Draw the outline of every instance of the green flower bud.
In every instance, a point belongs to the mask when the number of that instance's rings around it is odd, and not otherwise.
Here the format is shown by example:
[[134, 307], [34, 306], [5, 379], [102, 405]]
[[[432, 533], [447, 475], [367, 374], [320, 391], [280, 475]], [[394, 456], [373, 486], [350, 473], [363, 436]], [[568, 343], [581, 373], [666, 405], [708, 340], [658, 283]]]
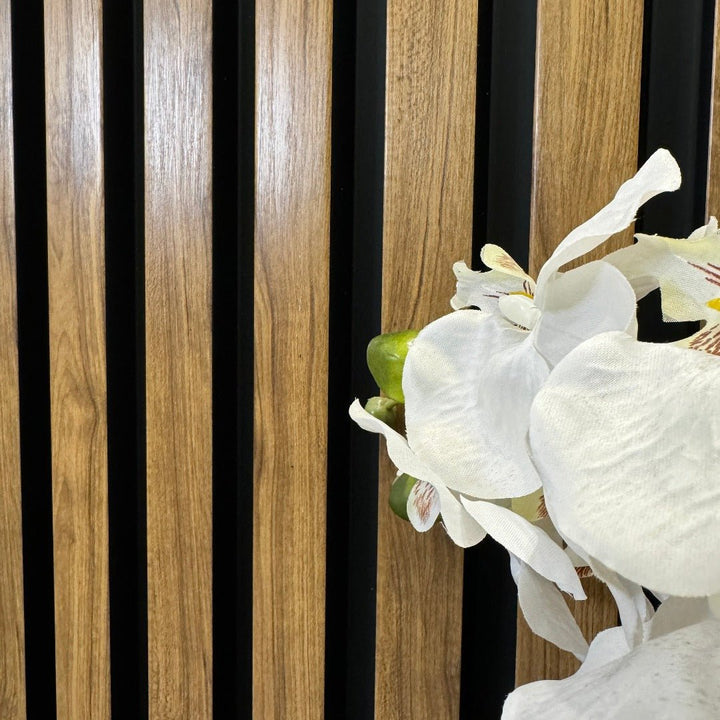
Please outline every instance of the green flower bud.
[[400, 419], [402, 405], [396, 401], [390, 398], [377, 396], [369, 398], [365, 406], [366, 411], [392, 428], [399, 432], [401, 424]]
[[402, 373], [410, 342], [419, 334], [417, 330], [405, 330], [397, 332], [382, 334], [372, 339], [368, 345], [367, 352], [367, 361], [368, 367], [381, 391], [390, 398], [402, 403], [404, 402], [404, 396], [402, 388]]
[[405, 474], [401, 474], [394, 480], [390, 491], [389, 504], [394, 513], [404, 520], [409, 520], [407, 512], [407, 502], [410, 492], [417, 481], [417, 479]]

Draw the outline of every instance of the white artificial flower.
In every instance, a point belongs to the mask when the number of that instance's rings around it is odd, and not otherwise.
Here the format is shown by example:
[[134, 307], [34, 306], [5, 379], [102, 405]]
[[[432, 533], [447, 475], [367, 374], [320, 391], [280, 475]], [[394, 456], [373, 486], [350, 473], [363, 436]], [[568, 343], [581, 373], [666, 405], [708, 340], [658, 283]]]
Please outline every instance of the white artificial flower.
[[[707, 597], [720, 593], [720, 563], [716, 560], [720, 539], [720, 400], [720, 357], [674, 346], [638, 342], [617, 331], [596, 336], [576, 349], [558, 364], [533, 403], [530, 420], [529, 442], [534, 462], [543, 481], [546, 506], [557, 530], [617, 593], [638, 598], [642, 585], [660, 596]], [[639, 642], [643, 609], [640, 601], [634, 620], [631, 602], [620, 608], [623, 623], [632, 626], [627, 635], [631, 646]]]
[[707, 224], [695, 230], [688, 238], [678, 239], [641, 234], [637, 235], [637, 244], [608, 255], [605, 260], [620, 269], [632, 284], [639, 300], [658, 286], [661, 291], [663, 315], [665, 322], [702, 320], [704, 325], [698, 332], [676, 344], [720, 356], [720, 235], [717, 219], [712, 216]]
[[[585, 662], [573, 676], [563, 680], [543, 680], [519, 687], [509, 695], [503, 709], [502, 720], [578, 720], [613, 720], [663, 718], [681, 718], [685, 720], [703, 720], [720, 716], [720, 621], [705, 615], [702, 619], [675, 627], [669, 627], [633, 649], [628, 648], [621, 627], [600, 632], [591, 645]], [[661, 616], [662, 606], [652, 624]]]
[[[567, 354], [593, 336], [610, 330], [633, 331], [635, 326], [635, 292], [617, 268], [597, 260], [562, 274], [560, 267], [586, 253], [632, 222], [639, 206], [658, 193], [679, 187], [680, 172], [670, 153], [660, 149], [618, 192], [612, 202], [566, 237], [540, 271], [537, 286], [500, 248], [485, 246], [483, 258], [492, 269], [487, 273], [471, 273], [463, 266], [455, 266], [459, 281], [453, 307], [472, 305], [481, 309], [456, 311], [426, 326], [410, 346], [403, 373], [407, 440], [354, 403], [349, 414], [365, 429], [386, 436], [389, 455], [399, 470], [421, 480], [408, 500], [408, 514], [416, 529], [428, 529], [439, 513], [452, 539], [463, 547], [480, 541], [487, 531], [514, 556], [513, 573], [521, 587], [520, 602], [533, 630], [581, 657], [587, 647], [554, 584], [582, 600], [585, 596], [570, 557], [544, 531], [496, 501], [528, 495], [542, 484], [528, 454], [526, 442], [531, 404], [555, 365]], [[539, 603], [552, 616], [546, 623], [535, 610]]]

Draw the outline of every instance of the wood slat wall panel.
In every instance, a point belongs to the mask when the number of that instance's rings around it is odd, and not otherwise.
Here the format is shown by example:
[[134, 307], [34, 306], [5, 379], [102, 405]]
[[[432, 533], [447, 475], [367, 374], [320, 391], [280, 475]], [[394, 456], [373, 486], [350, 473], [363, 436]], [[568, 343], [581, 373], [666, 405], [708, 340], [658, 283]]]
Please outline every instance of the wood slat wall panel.
[[163, 720], [212, 717], [212, 593], [211, 277], [211, 0], [144, 0], [145, 135], [145, 265], [148, 612], [149, 716]]
[[[620, 184], [637, 170], [643, 11], [643, 0], [611, 0], [605, 3], [567, 2], [563, 0], [539, 0], [537, 19], [537, 52], [530, 246], [530, 271], [534, 276], [550, 254], [569, 231], [596, 212], [612, 198]], [[518, 624], [516, 667], [516, 685], [537, 679], [566, 677], [579, 666], [573, 657], [531, 634], [521, 618]], [[578, 603], [575, 614], [588, 639], [605, 627], [616, 624], [617, 616], [614, 603], [608, 591], [596, 581], [585, 582], [589, 597], [588, 603]], [[615, 237], [582, 261], [593, 259], [631, 242], [632, 229]]]
[[10, 720], [22, 720], [26, 717], [25, 702], [25, 661], [23, 607], [22, 535], [20, 468], [16, 273], [14, 186], [13, 181], [13, 139], [10, 2], [0, 2], [0, 293], [0, 450], [0, 576], [0, 717]]
[[332, 0], [269, 0], [256, 5], [256, 184], [255, 245], [255, 373], [253, 621], [253, 716], [259, 718], [323, 718], [327, 413], [329, 278], [330, 104], [332, 49]]
[[50, 372], [52, 453], [57, 709], [60, 720], [75, 720], [82, 717], [106, 718], [110, 715], [109, 658], [106, 369], [105, 364], [104, 206], [101, 112], [101, 0], [58, 0], [44, 3], [45, 55]]
[[[471, 258], [472, 199], [477, 21], [477, 4], [459, 1], [388, 0], [387, 21], [386, 122], [382, 324], [383, 332], [421, 326], [450, 310], [449, 302], [454, 292], [453, 261]], [[383, 459], [380, 470], [378, 550], [375, 717], [380, 718], [456, 718], [459, 713], [460, 656], [462, 607], [462, 553], [439, 527], [421, 536], [391, 513], [388, 506], [389, 487], [396, 471]]]
[[720, 65], [720, 3], [715, 2], [715, 11], [713, 40], [710, 131], [708, 150], [708, 164], [706, 206], [706, 215], [720, 215]]

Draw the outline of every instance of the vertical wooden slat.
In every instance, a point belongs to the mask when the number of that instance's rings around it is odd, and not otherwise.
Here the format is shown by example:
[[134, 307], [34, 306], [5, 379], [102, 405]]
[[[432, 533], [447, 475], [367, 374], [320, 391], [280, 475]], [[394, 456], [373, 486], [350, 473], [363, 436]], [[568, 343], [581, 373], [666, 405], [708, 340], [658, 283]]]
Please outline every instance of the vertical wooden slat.
[[0, 717], [15, 720], [25, 719], [25, 671], [23, 609], [22, 542], [20, 472], [16, 273], [14, 188], [13, 183], [13, 137], [10, 2], [0, 2], [0, 310], [0, 453], [0, 579]]
[[[421, 326], [450, 310], [449, 301], [454, 293], [453, 262], [463, 258], [470, 263], [471, 245], [477, 14], [477, 3], [416, 0], [389, 0], [387, 18], [386, 123], [382, 324], [384, 332]], [[377, 718], [457, 718], [459, 711], [460, 658], [462, 603], [462, 553], [439, 528], [421, 536], [391, 513], [388, 506], [388, 492], [395, 471], [386, 460], [381, 462], [379, 498], [375, 713]]]
[[255, 247], [255, 406], [254, 475], [253, 716], [259, 718], [323, 718], [327, 413], [330, 149], [330, 98], [332, 42], [332, 0], [269, 0], [256, 4], [256, 216]]
[[706, 205], [706, 216], [713, 215], [720, 216], [720, 66], [720, 2], [716, 1], [715, 6], [713, 41], [713, 51], [711, 90], [711, 104], [710, 131], [708, 147], [708, 163]]
[[210, 718], [212, 714], [211, 589], [212, 585], [211, 328], [211, 0], [145, 0], [144, 5], [145, 135], [145, 264], [148, 629], [149, 709], [150, 719]]
[[[620, 184], [637, 170], [641, 61], [644, 0], [613, 0], [603, 3], [568, 2], [564, 0], [539, 0], [537, 15], [536, 85], [530, 244], [530, 270], [534, 276], [556, 246], [569, 231], [596, 212], [612, 198]], [[521, 684], [535, 679], [566, 677], [579, 666], [574, 658], [530, 633], [521, 618], [518, 623], [516, 683]], [[585, 582], [590, 600], [575, 609], [580, 624], [589, 639], [606, 626], [616, 624], [616, 610], [610, 594], [597, 581]], [[632, 234], [630, 230], [611, 239], [592, 255], [593, 259], [630, 242]]]
[[106, 718], [110, 715], [108, 596], [107, 446], [104, 281], [104, 206], [101, 114], [101, 0], [56, 0], [45, 3], [45, 55], [50, 371], [52, 453], [57, 707], [60, 720], [75, 720], [81, 717]]

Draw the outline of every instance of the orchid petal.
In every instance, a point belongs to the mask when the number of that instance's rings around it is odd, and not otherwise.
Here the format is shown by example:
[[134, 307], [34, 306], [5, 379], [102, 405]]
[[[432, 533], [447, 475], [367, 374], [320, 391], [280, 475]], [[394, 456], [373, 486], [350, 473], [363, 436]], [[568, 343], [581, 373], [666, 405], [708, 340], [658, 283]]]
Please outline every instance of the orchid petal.
[[542, 576], [556, 583], [560, 589], [572, 594], [578, 600], [586, 599], [585, 594], [572, 562], [565, 552], [542, 530], [510, 510], [491, 503], [480, 500], [474, 501], [462, 496], [461, 501], [468, 512], [487, 532], [493, 538], [521, 561], [525, 563]]
[[470, 547], [479, 543], [487, 535], [486, 530], [477, 523], [466, 510], [458, 497], [444, 486], [438, 486], [436, 489], [440, 498], [442, 522], [452, 541], [460, 547]]
[[670, 346], [639, 343], [621, 333], [606, 333], [585, 342], [560, 362], [535, 400], [531, 413], [529, 440], [534, 461], [544, 482], [546, 506], [560, 533], [575, 547], [627, 579], [661, 593], [682, 596], [702, 596], [720, 592], [720, 565], [717, 561], [717, 549], [720, 545], [720, 483], [717, 476], [720, 460], [720, 362], [716, 357]]
[[648, 640], [670, 633], [687, 626], [713, 618], [707, 598], [686, 598], [670, 597], [660, 605], [650, 624], [648, 635]]
[[588, 563], [596, 577], [607, 585], [617, 606], [622, 628], [627, 646], [633, 648], [642, 642], [645, 636], [646, 624], [653, 616], [653, 609], [643, 591], [641, 586], [619, 575], [606, 567], [596, 559], [589, 558]]
[[534, 282], [521, 270], [521, 274], [511, 273], [505, 270], [473, 271], [463, 262], [458, 262], [453, 265], [453, 270], [457, 280], [457, 288], [455, 296], [451, 300], [451, 306], [456, 310], [470, 306], [476, 307], [484, 312], [496, 312], [499, 298], [514, 293], [531, 293], [534, 288]]
[[425, 532], [432, 528], [440, 512], [440, 498], [434, 486], [431, 484], [422, 480], [418, 480], [411, 489], [407, 499], [406, 508], [408, 519], [418, 532]]
[[618, 626], [601, 631], [596, 635], [591, 644], [584, 661], [579, 669], [577, 670], [576, 675], [582, 675], [626, 655], [630, 651], [622, 627]]
[[422, 330], [410, 348], [403, 371], [403, 386], [406, 402], [406, 422], [408, 442], [416, 454], [449, 488], [472, 496], [493, 499], [527, 495], [541, 485], [528, 456], [525, 439], [530, 408], [534, 395], [548, 376], [548, 366], [533, 347], [528, 333], [519, 330], [502, 318], [477, 311], [465, 310], [442, 317]]
[[429, 482], [434, 485], [443, 483], [415, 454], [404, 437], [380, 420], [363, 409], [359, 401], [355, 400], [350, 407], [349, 412], [351, 418], [362, 428], [367, 431], [383, 435], [386, 440], [388, 455], [398, 470], [416, 478]]
[[720, 717], [720, 683], [716, 680], [720, 674], [720, 622], [712, 620], [687, 627], [643, 644], [627, 654], [585, 672], [579, 672], [567, 679], [539, 681], [522, 686], [509, 695], [504, 706], [502, 720], [578, 720], [622, 720], [628, 718], [681, 718], [685, 720], [704, 720], [711, 717]]
[[511, 571], [518, 590], [518, 603], [529, 627], [536, 634], [560, 648], [574, 654], [579, 659], [583, 659], [588, 649], [588, 645], [574, 617], [570, 611], [562, 595], [555, 584], [538, 574], [528, 565], [510, 554]]
[[547, 288], [545, 309], [533, 333], [534, 345], [552, 367], [556, 365], [561, 359], [582, 342], [598, 334], [613, 330], [626, 331], [634, 322], [636, 310], [636, 298], [632, 287], [619, 270], [603, 261], [594, 261], [561, 275]]
[[680, 186], [681, 178], [679, 167], [668, 150], [660, 149], [655, 152], [638, 171], [635, 176], [624, 183], [617, 192], [614, 199], [594, 216], [571, 232], [558, 246], [540, 271], [537, 281], [536, 296], [536, 304], [544, 311], [548, 284], [560, 267], [592, 250], [614, 234], [624, 229], [632, 223], [639, 207], [651, 198], [662, 192], [674, 190]]

